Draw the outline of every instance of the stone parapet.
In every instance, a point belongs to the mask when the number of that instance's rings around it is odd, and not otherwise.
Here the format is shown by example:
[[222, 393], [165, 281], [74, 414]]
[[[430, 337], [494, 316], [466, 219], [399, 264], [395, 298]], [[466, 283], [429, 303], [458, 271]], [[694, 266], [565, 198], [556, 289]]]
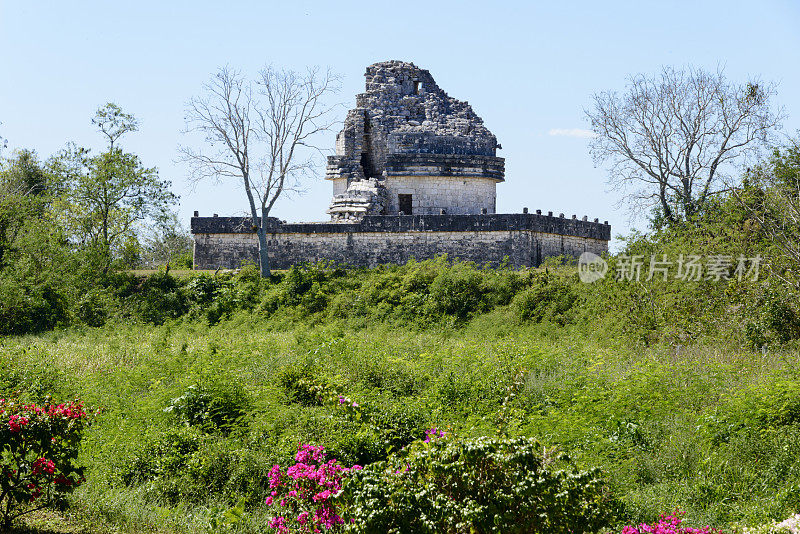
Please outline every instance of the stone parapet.
[[[455, 215], [366, 216], [358, 222], [348, 223], [284, 223], [276, 218], [269, 218], [267, 224], [268, 232], [276, 234], [288, 233], [315, 234], [353, 234], [371, 232], [393, 233], [412, 232], [463, 232], [528, 231], [609, 241], [611, 236], [611, 228], [608, 224], [569, 218], [524, 213], [520, 214]], [[191, 233], [196, 234], [238, 234], [255, 233], [249, 217], [192, 217], [191, 222]]]

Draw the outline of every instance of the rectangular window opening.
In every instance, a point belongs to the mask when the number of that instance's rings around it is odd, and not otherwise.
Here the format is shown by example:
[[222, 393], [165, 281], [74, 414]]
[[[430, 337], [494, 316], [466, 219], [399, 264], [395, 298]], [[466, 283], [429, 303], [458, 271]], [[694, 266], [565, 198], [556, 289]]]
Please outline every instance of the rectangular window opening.
[[412, 194], [399, 194], [398, 197], [399, 213], [406, 215], [412, 215]]

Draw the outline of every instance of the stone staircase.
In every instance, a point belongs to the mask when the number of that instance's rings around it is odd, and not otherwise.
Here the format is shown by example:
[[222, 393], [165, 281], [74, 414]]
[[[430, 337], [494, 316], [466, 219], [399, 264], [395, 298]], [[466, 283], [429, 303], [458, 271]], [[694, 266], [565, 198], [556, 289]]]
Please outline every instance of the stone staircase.
[[345, 192], [334, 196], [327, 212], [331, 217], [333, 222], [348, 222], [359, 221], [366, 215], [380, 215], [384, 213], [386, 195], [382, 182], [374, 177], [350, 182]]

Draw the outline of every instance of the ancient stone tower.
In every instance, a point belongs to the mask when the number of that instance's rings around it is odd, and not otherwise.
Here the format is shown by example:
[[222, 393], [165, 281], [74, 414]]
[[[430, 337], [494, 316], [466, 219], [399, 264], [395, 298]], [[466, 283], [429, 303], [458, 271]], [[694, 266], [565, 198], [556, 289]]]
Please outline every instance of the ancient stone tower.
[[[598, 254], [607, 251], [611, 228], [607, 223], [549, 212], [496, 213], [496, 184], [504, 180], [504, 159], [496, 156], [497, 140], [467, 103], [451, 98], [438, 87], [428, 71], [406, 62], [388, 61], [369, 66], [366, 71], [366, 91], [356, 96], [356, 107], [348, 112], [343, 129], [336, 138], [336, 155], [329, 158], [325, 177], [333, 182], [334, 197], [328, 211], [332, 220], [324, 222], [288, 223], [270, 217], [266, 222], [269, 258], [274, 269], [287, 269], [294, 265], [324, 261], [342, 265], [371, 267], [387, 263], [402, 264], [413, 258], [421, 260], [443, 255], [480, 264], [537, 267], [547, 257], [565, 255], [576, 257], [586, 251]], [[244, 262], [259, 262], [259, 244], [249, 217], [201, 217], [196, 212], [190, 223], [194, 237], [194, 267], [200, 269], [237, 268]]]
[[356, 107], [348, 112], [344, 126], [336, 141], [336, 155], [328, 158], [326, 178], [333, 182], [333, 200], [328, 211], [333, 221], [348, 222], [360, 220], [366, 215], [452, 215], [493, 214], [496, 210], [496, 183], [504, 181], [504, 159], [496, 156], [497, 140], [467, 103], [449, 97], [436, 83], [428, 71], [403, 61], [386, 61], [369, 66], [366, 71], [366, 91], [356, 96]]

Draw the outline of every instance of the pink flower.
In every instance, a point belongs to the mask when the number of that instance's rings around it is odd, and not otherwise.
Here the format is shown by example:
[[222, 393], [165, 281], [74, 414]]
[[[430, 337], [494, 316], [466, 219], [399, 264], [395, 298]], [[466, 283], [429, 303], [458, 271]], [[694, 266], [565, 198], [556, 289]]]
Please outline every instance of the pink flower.
[[326, 500], [331, 496], [331, 491], [329, 490], [325, 490], [314, 495], [313, 500], [314, 502], [318, 502]]
[[277, 488], [280, 484], [281, 474], [281, 470], [279, 465], [274, 465], [272, 469], [271, 469], [269, 473], [270, 481], [270, 488]]
[[10, 417], [8, 424], [9, 428], [12, 433], [17, 433], [29, 423], [29, 419], [25, 417], [21, 416], [15, 414]]
[[55, 472], [55, 465], [53, 461], [42, 458], [38, 458], [32, 465], [32, 474], [35, 476], [41, 475], [43, 473], [51, 475]]
[[342, 488], [343, 477], [353, 471], [361, 470], [361, 466], [355, 465], [349, 468], [340, 465], [335, 459], [327, 460], [324, 447], [300, 444], [295, 459], [296, 463], [286, 469], [284, 479], [279, 466], [274, 466], [270, 473], [271, 497], [264, 502], [268, 505], [278, 500], [292, 515], [282, 516], [282, 521], [274, 517], [269, 526], [280, 533], [292, 531], [309, 532], [322, 532], [345, 522], [336, 512], [335, 504], [332, 499]]
[[685, 512], [676, 511], [674, 515], [666, 516], [662, 515], [659, 521], [653, 525], [641, 524], [637, 527], [631, 526], [626, 526], [622, 529], [621, 534], [714, 534], [720, 532], [708, 526], [697, 529], [689, 527], [681, 527], [682, 518]]
[[447, 432], [441, 431], [435, 427], [432, 428], [425, 431], [426, 438], [422, 442], [429, 443], [432, 438], [439, 438], [444, 436]]

